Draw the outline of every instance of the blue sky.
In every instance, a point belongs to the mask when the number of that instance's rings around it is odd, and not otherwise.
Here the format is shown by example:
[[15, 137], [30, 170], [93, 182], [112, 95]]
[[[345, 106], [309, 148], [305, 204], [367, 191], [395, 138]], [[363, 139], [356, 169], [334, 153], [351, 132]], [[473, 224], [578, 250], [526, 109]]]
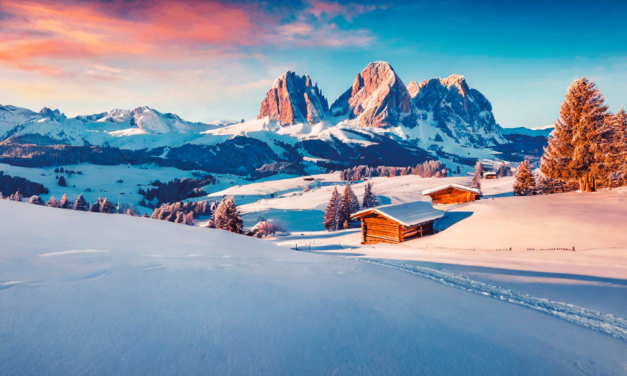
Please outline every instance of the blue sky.
[[613, 112], [627, 104], [627, 16], [627, 2], [540, 1], [510, 2], [495, 1], [371, 2], [364, 3], [309, 0], [302, 2], [276, 2], [164, 1], [159, 3], [140, 1], [78, 1], [6, 0], [0, 6], [0, 83], [5, 89], [0, 94], [0, 103], [39, 109], [44, 106], [58, 108], [71, 116], [146, 105], [165, 112], [174, 112], [189, 120], [250, 119], [256, 116], [260, 103], [273, 80], [288, 69], [311, 76], [331, 102], [352, 84], [355, 75], [371, 61], [388, 60], [405, 83], [456, 74], [466, 75], [468, 85], [480, 91], [492, 102], [497, 122], [506, 127], [520, 126], [535, 127], [554, 122], [567, 87], [575, 78], [585, 75], [597, 83]]

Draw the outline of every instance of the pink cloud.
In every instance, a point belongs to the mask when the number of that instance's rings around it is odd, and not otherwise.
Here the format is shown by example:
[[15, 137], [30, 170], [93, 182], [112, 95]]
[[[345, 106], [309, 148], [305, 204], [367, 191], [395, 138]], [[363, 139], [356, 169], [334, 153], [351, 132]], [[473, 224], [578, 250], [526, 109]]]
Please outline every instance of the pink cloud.
[[[114, 60], [136, 65], [146, 61], [197, 59], [238, 59], [245, 56], [242, 51], [246, 48], [247, 56], [263, 56], [265, 48], [288, 48], [299, 46], [335, 48], [345, 46], [366, 46], [375, 39], [366, 29], [343, 30], [330, 20], [334, 17], [341, 16], [348, 20], [375, 9], [371, 6], [309, 0], [306, 7], [295, 17], [284, 18], [280, 15], [263, 11], [255, 6], [208, 0], [177, 1], [171, 0], [130, 2], [119, 0], [105, 2], [91, 1], [2, 0], [0, 12], [11, 15], [3, 18], [0, 30], [0, 63], [20, 70], [35, 71], [50, 75], [70, 74], [70, 61], [91, 65]], [[302, 18], [303, 14], [313, 15], [317, 20]]]

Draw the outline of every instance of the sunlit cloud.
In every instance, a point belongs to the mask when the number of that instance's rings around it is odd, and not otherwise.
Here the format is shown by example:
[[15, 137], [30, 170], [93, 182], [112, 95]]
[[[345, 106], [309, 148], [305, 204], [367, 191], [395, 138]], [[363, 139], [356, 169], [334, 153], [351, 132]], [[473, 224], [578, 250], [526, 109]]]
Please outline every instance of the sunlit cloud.
[[237, 4], [215, 1], [184, 1], [166, 0], [155, 2], [141, 1], [131, 2], [119, 0], [109, 1], [80, 1], [6, 0], [1, 4], [0, 63], [18, 69], [35, 71], [50, 75], [87, 74], [94, 75], [93, 69], [81, 72], [66, 62], [85, 61], [100, 63], [106, 60], [134, 61], [138, 64], [155, 59], [177, 60], [190, 58], [233, 59], [264, 55], [269, 47], [282, 49], [302, 46], [339, 47], [350, 45], [363, 46], [373, 42], [375, 38], [365, 29], [343, 30], [330, 20], [340, 15], [348, 20], [375, 8], [352, 4], [342, 5], [336, 2], [308, 1], [295, 18], [282, 19], [283, 15], [263, 11], [254, 4]]

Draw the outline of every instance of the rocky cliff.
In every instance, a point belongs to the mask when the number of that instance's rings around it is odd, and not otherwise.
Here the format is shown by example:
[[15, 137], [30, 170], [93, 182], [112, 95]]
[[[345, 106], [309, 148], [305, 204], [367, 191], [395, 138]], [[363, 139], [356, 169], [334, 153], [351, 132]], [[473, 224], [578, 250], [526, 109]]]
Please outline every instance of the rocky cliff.
[[267, 92], [266, 97], [262, 102], [260, 112], [257, 118], [260, 119], [266, 117], [278, 121], [283, 125], [289, 125], [299, 123], [305, 123], [314, 124], [324, 120], [325, 114], [328, 110], [328, 103], [326, 99], [318, 88], [307, 75], [299, 76], [293, 72], [289, 71], [274, 81], [272, 88]]
[[421, 113], [420, 117], [425, 120], [429, 118], [429, 113], [433, 114], [431, 118], [443, 132], [461, 144], [468, 146], [492, 146], [509, 142], [501, 134], [493, 114], [491, 103], [477, 90], [469, 88], [464, 76], [455, 74], [443, 79], [434, 79], [426, 80], [421, 83], [413, 82], [408, 86], [408, 90], [416, 107]]
[[358, 124], [362, 126], [385, 128], [401, 124], [411, 127], [415, 126], [416, 110], [411, 101], [411, 97], [406, 87], [390, 65], [385, 62], [375, 62], [369, 64], [362, 72], [358, 73], [353, 84], [331, 107], [331, 113], [335, 116], [348, 115], [350, 119], [358, 119]]

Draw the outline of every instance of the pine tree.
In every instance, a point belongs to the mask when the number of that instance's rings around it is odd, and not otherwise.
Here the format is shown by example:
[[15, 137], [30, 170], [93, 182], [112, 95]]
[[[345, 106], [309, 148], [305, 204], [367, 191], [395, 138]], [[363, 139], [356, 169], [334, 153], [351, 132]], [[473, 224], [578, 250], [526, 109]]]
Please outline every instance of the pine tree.
[[534, 171], [533, 175], [534, 179], [534, 193], [539, 194], [548, 194], [552, 193], [549, 181], [540, 171]]
[[373, 208], [379, 205], [377, 199], [372, 190], [372, 182], [368, 181], [364, 189], [364, 195], [362, 204], [362, 208], [365, 209], [369, 208]]
[[510, 176], [510, 169], [506, 163], [504, 162], [502, 163], [501, 163], [497, 169], [496, 174], [497, 172], [497, 177], [501, 178], [503, 177]]
[[115, 205], [110, 201], [105, 198], [102, 202], [101, 200], [100, 208], [100, 212], [103, 213], [114, 213], [115, 211]]
[[341, 197], [341, 203], [338, 214], [338, 223], [340, 229], [345, 228], [350, 220], [352, 203], [351, 195], [352, 191], [349, 184], [346, 184], [343, 193]]
[[61, 176], [58, 181], [58, 185], [62, 187], [66, 187], [67, 186], [66, 179], [62, 176]]
[[598, 179], [609, 175], [606, 154], [608, 141], [611, 134], [610, 129], [607, 125], [608, 118], [608, 107], [604, 105], [604, 98], [594, 83], [584, 77], [574, 81], [568, 89], [565, 99], [560, 108], [560, 117], [555, 123], [555, 129], [542, 158], [541, 171], [547, 176], [554, 179], [571, 180], [578, 179], [581, 191], [595, 191]]
[[74, 204], [74, 210], [82, 211], [86, 211], [87, 209], [87, 203], [83, 196], [82, 192], [78, 197]]
[[22, 201], [22, 197], [20, 193], [19, 192], [18, 190], [12, 197], [12, 200], [15, 201], [21, 202]]
[[240, 234], [243, 232], [243, 222], [237, 208], [233, 196], [226, 196], [216, 208], [214, 219], [216, 228]]
[[55, 207], [55, 208], [59, 206], [59, 204], [57, 200], [55, 199], [53, 195], [51, 195], [49, 200], [47, 201], [46, 205], [49, 207]]
[[59, 203], [59, 207], [65, 209], [69, 207], [68, 199], [67, 198], [66, 194], [63, 194], [62, 198]]
[[30, 196], [29, 203], [42, 206], [46, 204], [45, 203], [41, 197], [37, 195]]
[[535, 181], [530, 169], [529, 162], [526, 160], [520, 164], [516, 174], [516, 179], [514, 185], [514, 195], [528, 195], [532, 194], [535, 186]]
[[620, 185], [627, 183], [627, 113], [623, 108], [610, 118], [612, 138], [609, 154], [609, 162], [611, 167], [611, 171], [616, 175], [616, 179]]
[[481, 185], [480, 180], [482, 179], [483, 175], [483, 167], [482, 165], [478, 160], [475, 166], [475, 171], [474, 175], [472, 179], [471, 186], [472, 188], [481, 189]]
[[359, 201], [351, 186], [349, 186], [350, 204], [350, 213], [353, 214], [359, 211], [360, 211], [360, 206]]
[[90, 212], [94, 212], [96, 213], [100, 212], [100, 205], [99, 203], [95, 203], [91, 205], [89, 210]]
[[328, 231], [336, 231], [339, 227], [338, 218], [338, 214], [341, 204], [341, 197], [337, 190], [337, 187], [334, 187], [331, 198], [327, 206], [325, 213], [323, 222], [324, 228]]

